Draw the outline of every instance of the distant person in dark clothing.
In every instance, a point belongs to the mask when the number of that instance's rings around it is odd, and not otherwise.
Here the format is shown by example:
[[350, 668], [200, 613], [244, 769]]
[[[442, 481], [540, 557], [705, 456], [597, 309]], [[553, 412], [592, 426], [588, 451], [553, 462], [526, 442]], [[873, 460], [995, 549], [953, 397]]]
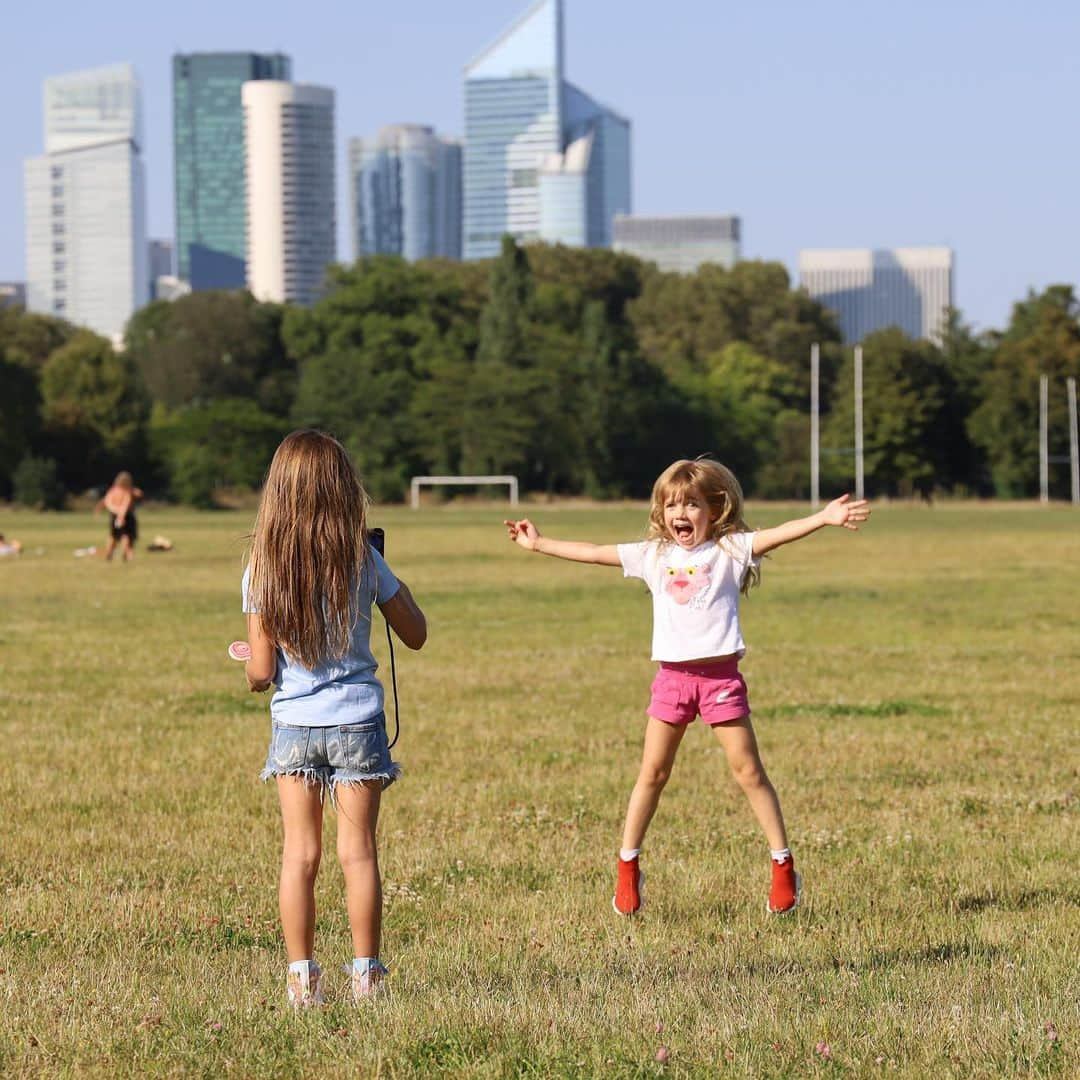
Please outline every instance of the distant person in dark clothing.
[[142, 490], [134, 486], [132, 473], [123, 471], [118, 474], [110, 487], [95, 508], [95, 513], [103, 508], [110, 513], [110, 527], [109, 538], [104, 557], [110, 561], [119, 540], [124, 561], [128, 561], [134, 558], [134, 546], [138, 533], [136, 516], [134, 510], [135, 503], [143, 498]]

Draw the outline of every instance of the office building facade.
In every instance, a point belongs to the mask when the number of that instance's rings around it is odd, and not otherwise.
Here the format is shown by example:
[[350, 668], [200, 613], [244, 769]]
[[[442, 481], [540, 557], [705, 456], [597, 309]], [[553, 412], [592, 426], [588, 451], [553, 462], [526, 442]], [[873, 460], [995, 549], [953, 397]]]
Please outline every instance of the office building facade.
[[938, 339], [944, 327], [947, 309], [953, 304], [954, 255], [946, 246], [880, 250], [860, 249], [819, 249], [801, 251], [799, 258], [800, 283], [812, 297], [836, 313], [845, 342], [852, 344], [859, 343], [871, 332], [895, 325], [912, 338]]
[[173, 89], [176, 253], [176, 275], [196, 289], [245, 288], [245, 183], [243, 107], [240, 90], [246, 81], [291, 79], [291, 60], [283, 54], [225, 53], [176, 54], [173, 58]]
[[629, 121], [597, 102], [565, 78], [563, 35], [564, 21], [563, 0], [540, 0], [465, 68], [464, 255], [469, 259], [497, 255], [503, 233], [523, 241], [541, 240], [578, 246], [610, 246], [614, 215], [631, 212], [631, 133]]
[[130, 315], [149, 300], [148, 246], [146, 237], [145, 176], [141, 152], [141, 107], [139, 85], [132, 66], [123, 64], [48, 79], [45, 83], [45, 155], [25, 161], [27, 309], [55, 315], [119, 341]]
[[462, 159], [460, 143], [436, 135], [431, 128], [418, 125], [396, 125], [383, 128], [376, 139], [353, 138], [349, 143], [350, 212], [354, 257], [381, 254], [397, 254], [411, 261], [430, 257], [461, 258], [462, 211]]
[[713, 264], [730, 270], [740, 258], [741, 222], [737, 216], [673, 216], [657, 217], [617, 215], [614, 222], [614, 248], [655, 264], [661, 271], [692, 274], [703, 264]]
[[336, 259], [334, 91], [324, 87], [265, 80], [249, 82], [243, 85], [246, 188], [246, 253], [248, 289], [260, 300], [310, 305], [320, 296], [327, 267]]
[[0, 309], [7, 308], [26, 308], [26, 287], [24, 282], [0, 282]]

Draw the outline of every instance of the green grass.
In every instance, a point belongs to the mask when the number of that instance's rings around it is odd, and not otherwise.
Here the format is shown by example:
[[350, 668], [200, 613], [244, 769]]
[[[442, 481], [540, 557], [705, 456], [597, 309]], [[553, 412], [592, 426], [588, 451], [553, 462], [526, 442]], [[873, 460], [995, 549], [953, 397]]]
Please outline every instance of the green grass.
[[[224, 647], [243, 632], [238, 591], [247, 514], [143, 511], [143, 534], [167, 533], [177, 550], [126, 566], [72, 558], [73, 549], [100, 540], [104, 523], [87, 515], [0, 515], [0, 529], [45, 552], [0, 563], [0, 1065], [5, 1075], [608, 1076], [1078, 1076], [1080, 917], [1077, 828], [1080, 694], [1080, 516], [1066, 508], [880, 508], [865, 532], [820, 534], [776, 554], [742, 612], [750, 651], [745, 663], [764, 760], [779, 791], [806, 886], [803, 907], [786, 921], [765, 917], [768, 859], [760, 832], [707, 731], [690, 731], [645, 847], [648, 907], [639, 920], [619, 921], [610, 910], [614, 855], [639, 753], [650, 674], [648, 597], [618, 572], [530, 557], [504, 539], [497, 507], [376, 513], [388, 532], [388, 558], [429, 613], [430, 642], [420, 655], [398, 649], [405, 778], [386, 795], [380, 829], [392, 998], [359, 1012], [343, 1002], [349, 946], [331, 812], [319, 896], [318, 953], [331, 978], [331, 1007], [296, 1017], [282, 1008], [284, 955], [275, 916], [279, 826], [274, 790], [257, 783], [269, 733], [266, 699], [248, 694]], [[551, 534], [609, 542], [641, 534], [643, 509], [535, 508], [534, 517]], [[761, 506], [750, 519], [768, 525], [793, 511]]]

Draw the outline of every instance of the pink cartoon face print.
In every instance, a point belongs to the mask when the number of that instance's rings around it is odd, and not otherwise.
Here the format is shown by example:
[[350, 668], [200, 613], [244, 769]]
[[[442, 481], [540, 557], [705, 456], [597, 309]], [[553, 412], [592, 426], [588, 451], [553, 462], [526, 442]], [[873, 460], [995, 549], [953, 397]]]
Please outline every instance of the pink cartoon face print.
[[709, 565], [689, 565], [684, 567], [667, 567], [665, 573], [664, 589], [677, 604], [685, 605], [709, 586], [711, 578]]

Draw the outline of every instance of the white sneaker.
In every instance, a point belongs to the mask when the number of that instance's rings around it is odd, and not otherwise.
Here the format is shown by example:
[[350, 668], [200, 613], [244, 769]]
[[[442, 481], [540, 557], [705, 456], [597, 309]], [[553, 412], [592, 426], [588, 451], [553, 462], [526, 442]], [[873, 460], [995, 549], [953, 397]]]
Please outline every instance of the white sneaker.
[[316, 962], [310, 960], [304, 969], [290, 968], [287, 975], [287, 992], [289, 1005], [294, 1009], [324, 1006], [325, 1001], [322, 989], [322, 970]]
[[388, 992], [383, 980], [388, 974], [388, 970], [377, 960], [373, 965], [362, 971], [354, 967], [351, 968], [352, 992], [354, 1003], [380, 996]]

